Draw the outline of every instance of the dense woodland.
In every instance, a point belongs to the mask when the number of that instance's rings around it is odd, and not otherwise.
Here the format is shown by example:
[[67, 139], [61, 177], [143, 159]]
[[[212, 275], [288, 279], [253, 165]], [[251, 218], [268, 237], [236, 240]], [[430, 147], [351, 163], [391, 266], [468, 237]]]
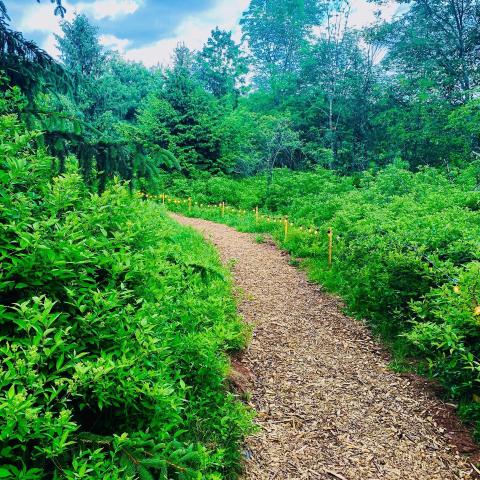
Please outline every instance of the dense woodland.
[[[137, 195], [168, 193], [202, 204], [224, 202], [251, 212], [258, 205], [263, 213], [288, 216], [293, 222], [324, 231], [332, 225], [335, 232], [334, 269], [328, 270], [323, 247], [299, 231], [285, 243], [273, 225], [197, 207], [190, 214], [205, 216], [248, 230], [271, 233], [304, 264], [313, 279], [343, 296], [351, 312], [365, 318], [392, 348], [396, 368], [417, 370], [436, 379], [469, 425], [480, 432], [480, 263], [480, 3], [476, 0], [400, 0], [398, 15], [386, 22], [379, 12], [374, 23], [359, 30], [349, 26], [352, 7], [348, 0], [253, 0], [241, 19], [242, 43], [236, 43], [231, 33], [216, 27], [202, 49], [197, 52], [180, 43], [172, 54], [171, 65], [152, 68], [128, 61], [99, 44], [100, 30], [84, 14], [61, 22], [63, 34], [57, 38], [60, 57], [57, 61], [9, 26], [8, 3], [0, 2], [0, 258], [0, 357], [0, 478], [203, 479], [238, 478], [241, 439], [252, 430], [251, 413], [228, 389], [226, 353], [244, 347], [249, 333], [236, 316], [229, 275], [211, 248], [191, 232], [168, 220], [162, 207]], [[62, 1], [54, 1], [52, 15], [64, 16]]]
[[[478, 160], [478, 98], [480, 39], [478, 28], [479, 5], [475, 0], [443, 1], [413, 1], [406, 4], [406, 12], [385, 23], [379, 15], [376, 23], [361, 30], [349, 29], [350, 4], [345, 2], [298, 1], [252, 1], [242, 19], [243, 45], [236, 44], [230, 32], [215, 28], [202, 50], [195, 52], [180, 44], [172, 54], [172, 66], [151, 69], [123, 60], [117, 53], [105, 50], [99, 43], [99, 31], [83, 14], [62, 25], [64, 35], [58, 39], [60, 65], [50, 62], [43, 51], [22, 39], [20, 34], [9, 31], [7, 12], [2, 11], [2, 60], [6, 75], [30, 100], [24, 109], [36, 119], [31, 125], [43, 131], [51, 152], [58, 156], [76, 154], [85, 180], [103, 189], [107, 181], [117, 175], [144, 189], [160, 170], [178, 170], [191, 178], [203, 172], [245, 176], [283, 166], [298, 170], [322, 167], [345, 173], [359, 172], [403, 160], [414, 171], [428, 164], [451, 172]], [[21, 69], [16, 68], [16, 53], [21, 57]], [[61, 173], [65, 168], [62, 160], [56, 168]]]

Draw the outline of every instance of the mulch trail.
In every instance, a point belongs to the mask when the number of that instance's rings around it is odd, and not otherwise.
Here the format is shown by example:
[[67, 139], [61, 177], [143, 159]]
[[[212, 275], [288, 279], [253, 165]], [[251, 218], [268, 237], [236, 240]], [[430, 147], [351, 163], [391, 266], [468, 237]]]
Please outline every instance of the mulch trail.
[[173, 216], [179, 221], [200, 231], [218, 247], [224, 262], [234, 261], [233, 270], [237, 286], [243, 291], [240, 311], [247, 321], [255, 326], [253, 340], [245, 353], [234, 361], [238, 378], [251, 381], [252, 405], [258, 413], [257, 420], [262, 431], [248, 439], [245, 450], [246, 462], [245, 478], [249, 480], [299, 479], [353, 480], [387, 479], [392, 480], [442, 480], [479, 478], [468, 457], [457, 449], [456, 438], [468, 444], [464, 452], [474, 453], [478, 451], [466, 432], [451, 413], [417, 377], [395, 374], [387, 368], [388, 358], [363, 324], [344, 315], [339, 301], [308, 282], [304, 273], [289, 265], [289, 257], [270, 244], [257, 244], [251, 235], [238, 232], [226, 226], [202, 220]]

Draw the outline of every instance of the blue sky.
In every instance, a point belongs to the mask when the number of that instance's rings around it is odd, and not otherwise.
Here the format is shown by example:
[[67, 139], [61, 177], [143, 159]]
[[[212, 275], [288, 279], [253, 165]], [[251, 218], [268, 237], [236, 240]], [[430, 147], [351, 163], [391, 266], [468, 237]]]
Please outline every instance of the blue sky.
[[[120, 51], [126, 58], [150, 65], [169, 63], [172, 50], [179, 41], [184, 41], [190, 48], [199, 49], [207, 39], [211, 30], [217, 26], [227, 30], [232, 30], [235, 38], [240, 41], [241, 33], [238, 23], [242, 13], [248, 6], [250, 0], [62, 0], [67, 10], [67, 20], [71, 19], [75, 12], [86, 14], [100, 29], [102, 43], [108, 47]], [[5, 0], [12, 20], [12, 26], [23, 32], [26, 37], [34, 40], [51, 54], [56, 55], [54, 33], [60, 33], [59, 19], [53, 15], [53, 7], [49, 0], [42, 0], [40, 5], [34, 0]], [[373, 13], [378, 7], [364, 0], [352, 0], [353, 6], [352, 23], [357, 26], [367, 24], [373, 20]], [[398, 7], [392, 4], [384, 7], [384, 17], [390, 18]]]

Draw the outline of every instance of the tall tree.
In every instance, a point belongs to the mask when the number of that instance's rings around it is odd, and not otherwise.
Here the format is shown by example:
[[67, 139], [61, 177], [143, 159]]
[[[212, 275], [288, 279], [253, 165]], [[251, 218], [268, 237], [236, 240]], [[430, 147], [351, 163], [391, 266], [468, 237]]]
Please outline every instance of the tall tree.
[[252, 0], [248, 9], [244, 14], [240, 22], [243, 30], [243, 39], [247, 42], [252, 53], [255, 66], [260, 77], [270, 77], [277, 74], [288, 74], [296, 71], [299, 64], [299, 53], [306, 40], [310, 37], [313, 27], [320, 25], [324, 16], [325, 8], [324, 2], [317, 0]]
[[379, 73], [374, 64], [375, 54], [375, 46], [360, 45], [362, 38], [358, 32], [346, 30], [338, 37], [328, 31], [306, 49], [298, 82], [298, 90], [291, 103], [297, 128], [301, 128], [308, 146], [316, 161], [332, 168], [352, 169], [357, 170], [367, 167], [371, 145], [372, 135], [371, 119], [373, 110], [375, 89], [379, 87], [378, 80]]
[[[154, 74], [141, 65], [127, 62], [119, 58], [117, 54], [106, 50], [100, 45], [98, 29], [92, 25], [85, 15], [76, 15], [72, 21], [62, 23], [63, 36], [56, 36], [61, 60], [74, 80], [75, 86], [73, 101], [66, 97], [61, 98], [56, 110], [61, 109], [68, 115], [80, 119], [83, 127], [80, 137], [74, 137], [74, 150], [78, 157], [85, 178], [93, 178], [93, 184], [98, 178], [98, 187], [101, 192], [109, 179], [116, 175], [129, 180], [146, 175], [151, 176], [152, 169], [144, 167], [147, 157], [143, 144], [130, 136], [124, 122], [133, 121], [143, 98], [154, 84]], [[61, 132], [53, 132], [67, 138], [67, 143], [71, 141], [71, 135], [65, 135]], [[93, 175], [93, 165], [96, 165], [97, 176]], [[132, 81], [135, 85], [132, 89]]]
[[62, 25], [63, 36], [56, 35], [57, 43], [60, 54], [60, 59], [72, 77], [75, 85], [75, 101], [87, 121], [94, 121], [100, 114], [102, 103], [101, 93], [97, 87], [97, 82], [105, 70], [105, 63], [107, 56], [99, 41], [98, 29], [92, 25], [86, 16], [76, 14], [72, 22], [64, 21]]
[[247, 62], [239, 47], [232, 38], [232, 33], [217, 28], [211, 31], [211, 35], [202, 49], [198, 54], [196, 64], [197, 75], [206, 90], [212, 93], [217, 97], [222, 97], [229, 94], [239, 96], [242, 87], [245, 83], [245, 76], [248, 71]]
[[221, 135], [218, 125], [223, 112], [220, 102], [210, 93], [204, 89], [194, 73], [194, 54], [183, 44], [179, 44], [173, 53], [173, 66], [164, 72], [163, 81], [159, 89], [148, 96], [140, 110], [139, 121], [139, 129], [142, 139], [150, 141], [158, 147], [171, 149], [178, 159], [186, 173], [198, 170], [206, 170], [211, 172], [228, 171], [231, 167], [222, 162]]

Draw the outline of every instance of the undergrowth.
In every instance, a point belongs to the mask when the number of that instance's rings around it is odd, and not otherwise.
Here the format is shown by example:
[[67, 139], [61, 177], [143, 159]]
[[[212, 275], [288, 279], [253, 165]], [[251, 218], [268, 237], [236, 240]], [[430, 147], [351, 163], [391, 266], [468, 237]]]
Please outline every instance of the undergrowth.
[[229, 367], [227, 352], [244, 348], [248, 335], [236, 312], [229, 272], [221, 266], [214, 248], [206, 244], [198, 234], [171, 221], [157, 204], [136, 199], [125, 186], [116, 183], [101, 196], [88, 193], [81, 177], [75, 171], [50, 179], [51, 159], [34, 146], [37, 133], [28, 131], [4, 106], [0, 121], [0, 251], [2, 268], [0, 278], [0, 478], [37, 479], [234, 479], [239, 471], [241, 442], [251, 428], [251, 414], [225, 386]]
[[[265, 176], [243, 179], [208, 177], [190, 180], [168, 175], [164, 179], [163, 190], [175, 196], [192, 198], [194, 208], [189, 213], [185, 204], [173, 206], [188, 214], [226, 223], [244, 231], [270, 233], [280, 246], [301, 260], [311, 279], [343, 297], [350, 313], [367, 320], [373, 331], [389, 344], [394, 355], [394, 365], [400, 369], [414, 369], [435, 379], [444, 387], [446, 396], [458, 402], [463, 418], [476, 424], [476, 433], [480, 436], [480, 219], [479, 164], [473, 164], [466, 169], [446, 175], [434, 168], [425, 168], [415, 174], [396, 164], [375, 173], [367, 172], [350, 177], [338, 176], [333, 172], [320, 169], [314, 172], [275, 171], [273, 184], [269, 187]], [[282, 225], [267, 218], [274, 215], [286, 215], [293, 224], [286, 242]], [[198, 205], [223, 202], [246, 211], [241, 213], [228, 210], [223, 217], [220, 208], [205, 208]], [[331, 225], [334, 233], [333, 268], [328, 268], [327, 254], [328, 248], [327, 231]], [[263, 216], [257, 225], [253, 208], [260, 205]], [[318, 230], [318, 235], [308, 233], [309, 228]]]

